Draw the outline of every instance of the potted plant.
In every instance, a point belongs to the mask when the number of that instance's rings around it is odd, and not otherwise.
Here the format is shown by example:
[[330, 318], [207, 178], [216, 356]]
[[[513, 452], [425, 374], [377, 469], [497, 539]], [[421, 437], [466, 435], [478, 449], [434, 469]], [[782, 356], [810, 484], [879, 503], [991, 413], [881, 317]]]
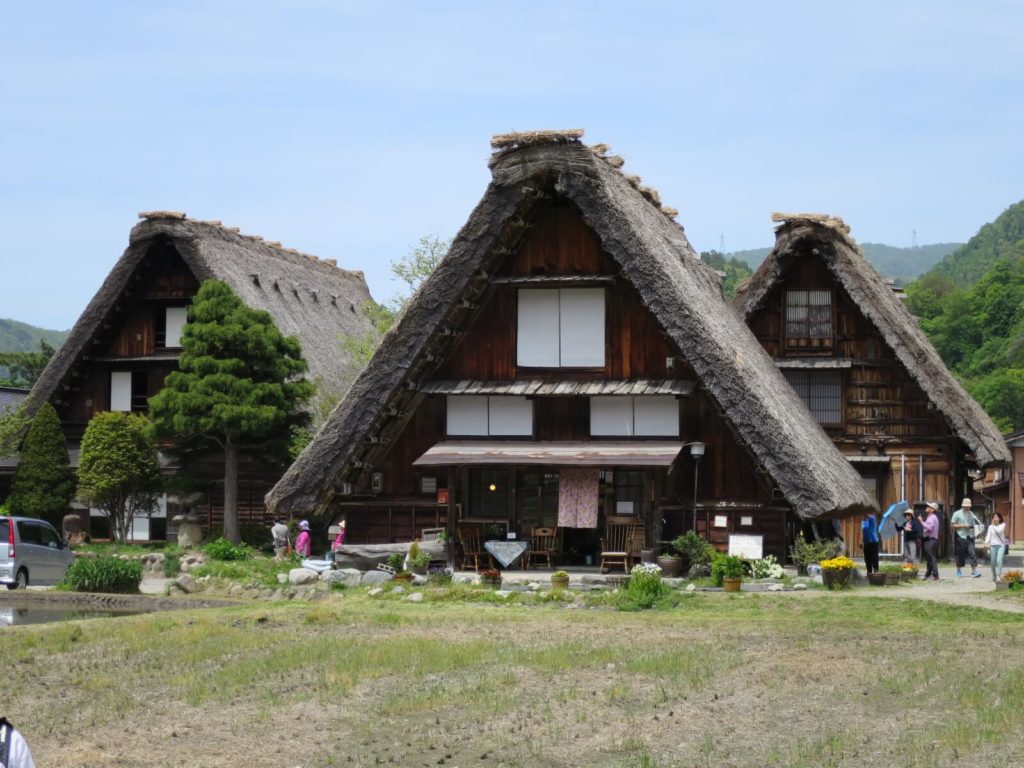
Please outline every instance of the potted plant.
[[752, 562], [751, 569], [754, 580], [779, 580], [783, 578], [784, 574], [784, 569], [778, 562], [774, 555], [770, 555]]
[[413, 541], [405, 559], [405, 569], [415, 574], [425, 575], [430, 562], [430, 553], [421, 549], [418, 541]]
[[681, 557], [671, 552], [657, 555], [656, 562], [661, 569], [663, 577], [679, 577], [682, 571], [683, 562]]
[[886, 584], [891, 586], [899, 583], [902, 571], [902, 567], [900, 564], [892, 563], [888, 563], [880, 566], [880, 572], [884, 575]]
[[798, 568], [798, 575], [807, 575], [807, 566], [836, 556], [840, 553], [841, 543], [837, 540], [819, 540], [808, 542], [801, 533], [797, 537], [790, 551], [791, 558]]
[[830, 589], [841, 589], [849, 587], [852, 580], [852, 575], [856, 564], [849, 558], [842, 555], [819, 562], [822, 570], [823, 583]]
[[558, 570], [553, 573], [551, 577], [551, 582], [552, 590], [567, 590], [569, 587], [569, 574], [564, 570]]
[[740, 591], [745, 568], [743, 559], [735, 556], [720, 554], [713, 560], [711, 573], [713, 581], [717, 586], [722, 586], [725, 592], [736, 592]]
[[902, 582], [909, 583], [918, 580], [918, 566], [913, 563], [905, 563], [901, 566], [900, 579]]
[[404, 568], [405, 556], [399, 551], [388, 556], [386, 563], [389, 568], [394, 572], [394, 581], [411, 581], [413, 575]]
[[673, 547], [681, 556], [683, 560], [682, 567], [688, 574], [696, 566], [706, 568], [710, 566], [716, 553], [714, 547], [707, 541], [694, 531], [687, 531], [672, 542]]
[[489, 568], [480, 572], [481, 584], [482, 584], [494, 587], [500, 587], [502, 582], [502, 576], [500, 570], [493, 568]]
[[868, 581], [872, 586], [885, 586], [886, 582], [886, 573], [879, 571], [866, 574]]
[[1004, 572], [1000, 578], [996, 583], [997, 590], [1004, 590], [1011, 589], [1015, 590], [1024, 588], [1024, 573], [1018, 570], [1010, 570]]

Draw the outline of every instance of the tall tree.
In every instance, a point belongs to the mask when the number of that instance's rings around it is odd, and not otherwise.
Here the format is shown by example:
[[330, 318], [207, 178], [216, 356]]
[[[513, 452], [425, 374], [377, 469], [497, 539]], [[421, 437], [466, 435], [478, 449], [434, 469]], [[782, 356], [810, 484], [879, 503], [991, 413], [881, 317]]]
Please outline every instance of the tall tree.
[[96, 508], [106, 512], [110, 520], [113, 539], [123, 542], [127, 540], [133, 517], [138, 513], [152, 511], [156, 504], [161, 484], [160, 472], [156, 448], [148, 433], [148, 422], [144, 416], [120, 412], [104, 412], [97, 415], [90, 420], [83, 437], [78, 472], [78, 498]]
[[74, 493], [75, 485], [74, 474], [70, 467], [66, 442], [57, 413], [49, 403], [44, 403], [32, 419], [22, 443], [20, 459], [8, 503], [11, 514], [45, 519], [59, 528], [62, 517], [66, 512]]
[[240, 543], [237, 500], [239, 459], [241, 449], [258, 446], [263, 456], [273, 447], [286, 447], [290, 427], [308, 417], [300, 410], [315, 389], [312, 383], [300, 377], [307, 369], [298, 340], [282, 335], [267, 312], [248, 308], [222, 281], [206, 280], [189, 306], [178, 370], [168, 375], [164, 388], [148, 402], [155, 436], [178, 441], [204, 441], [218, 445], [224, 456], [224, 536], [234, 543]]
[[44, 340], [39, 340], [39, 350], [35, 352], [18, 351], [12, 352], [0, 352], [0, 385], [24, 388], [31, 388], [54, 353], [54, 348]]

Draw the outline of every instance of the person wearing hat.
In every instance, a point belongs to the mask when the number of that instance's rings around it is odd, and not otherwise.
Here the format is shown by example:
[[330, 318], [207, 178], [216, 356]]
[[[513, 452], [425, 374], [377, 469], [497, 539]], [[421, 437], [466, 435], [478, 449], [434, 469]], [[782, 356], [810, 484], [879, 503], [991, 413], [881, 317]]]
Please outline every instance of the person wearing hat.
[[311, 539], [309, 522], [306, 520], [302, 520], [299, 525], [299, 533], [296, 538], [295, 551], [300, 557], [309, 558], [311, 553]]
[[902, 532], [904, 548], [904, 561], [911, 564], [917, 563], [921, 558], [921, 548], [923, 532], [921, 521], [915, 518], [912, 511], [908, 509], [903, 514], [904, 519], [898, 530]]
[[957, 570], [956, 577], [963, 577], [962, 569], [966, 561], [970, 561], [972, 569], [971, 577], [976, 578], [982, 576], [978, 570], [975, 546], [976, 531], [975, 527], [980, 524], [972, 509], [972, 502], [970, 498], [964, 498], [960, 508], [953, 515], [951, 519], [951, 527], [954, 533], [954, 551]]
[[938, 568], [937, 564], [940, 523], [938, 515], [938, 505], [934, 502], [926, 502], [926, 516], [921, 521], [924, 558], [927, 564], [924, 578], [939, 581]]

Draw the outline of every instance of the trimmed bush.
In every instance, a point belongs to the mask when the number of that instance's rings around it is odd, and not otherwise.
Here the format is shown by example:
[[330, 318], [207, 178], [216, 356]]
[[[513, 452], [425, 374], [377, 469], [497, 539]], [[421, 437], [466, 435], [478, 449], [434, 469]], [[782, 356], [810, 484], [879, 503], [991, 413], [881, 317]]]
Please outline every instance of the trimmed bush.
[[178, 555], [174, 553], [165, 553], [164, 560], [162, 566], [162, 570], [165, 577], [172, 578], [176, 576], [180, 573], [180, 559]]
[[78, 557], [66, 571], [65, 581], [74, 591], [81, 592], [132, 594], [138, 593], [143, 574], [142, 564], [136, 560], [129, 560], [113, 557], [102, 557], [90, 558]]
[[243, 546], [236, 545], [224, 538], [221, 537], [207, 543], [203, 548], [204, 552], [211, 558], [215, 560], [228, 561], [240, 561], [250, 559], [251, 554], [250, 550]]
[[658, 602], [668, 594], [670, 590], [662, 581], [660, 568], [653, 564], [638, 564], [632, 568], [629, 580], [625, 588], [617, 595], [616, 606], [621, 611], [635, 611], [653, 608]]

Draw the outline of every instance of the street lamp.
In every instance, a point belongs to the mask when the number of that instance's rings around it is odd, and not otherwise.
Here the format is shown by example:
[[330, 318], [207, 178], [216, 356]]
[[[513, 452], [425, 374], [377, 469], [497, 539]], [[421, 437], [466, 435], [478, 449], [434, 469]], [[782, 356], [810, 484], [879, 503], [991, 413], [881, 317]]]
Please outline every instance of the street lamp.
[[694, 442], [687, 444], [690, 448], [690, 454], [694, 461], [694, 483], [693, 506], [693, 531], [697, 532], [697, 510], [699, 462], [704, 455], [706, 447], [705, 443], [701, 442]]

